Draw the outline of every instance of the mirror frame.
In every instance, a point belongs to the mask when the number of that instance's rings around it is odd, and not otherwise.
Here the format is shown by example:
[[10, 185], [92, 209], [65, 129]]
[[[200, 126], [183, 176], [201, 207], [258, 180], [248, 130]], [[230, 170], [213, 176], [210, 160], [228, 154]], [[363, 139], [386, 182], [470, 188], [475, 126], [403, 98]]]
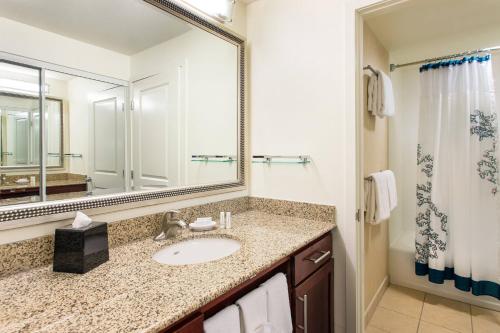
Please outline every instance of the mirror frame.
[[155, 202], [150, 204], [158, 204], [158, 199], [162, 199], [190, 195], [200, 196], [204, 194], [209, 195], [225, 192], [242, 190], [246, 188], [246, 180], [245, 146], [246, 142], [245, 129], [246, 124], [245, 117], [245, 39], [232, 32], [219, 23], [209, 20], [171, 0], [142, 0], [191, 24], [225, 40], [236, 46], [238, 55], [238, 99], [238, 127], [238, 177], [236, 181], [232, 182], [181, 187], [169, 189], [149, 190], [134, 192], [125, 192], [118, 194], [105, 195], [55, 201], [51, 201], [0, 207], [0, 223], [49, 215], [67, 213], [80, 210], [94, 209], [151, 200]]

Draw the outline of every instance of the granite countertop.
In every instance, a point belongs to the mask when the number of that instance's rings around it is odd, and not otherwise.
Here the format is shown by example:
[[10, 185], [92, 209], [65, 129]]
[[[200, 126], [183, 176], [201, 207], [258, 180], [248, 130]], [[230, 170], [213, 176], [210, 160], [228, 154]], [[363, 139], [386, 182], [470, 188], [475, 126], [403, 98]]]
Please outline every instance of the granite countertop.
[[[258, 211], [249, 211], [233, 216], [233, 228], [200, 233], [194, 233], [187, 230], [175, 239], [157, 243], [150, 239], [138, 241], [110, 249], [110, 261], [83, 275], [52, 272], [52, 265], [0, 278], [0, 333], [13, 332], [156, 332], [170, 325], [255, 275], [335, 227], [333, 223], [269, 214]], [[242, 244], [241, 249], [231, 256], [208, 263], [183, 266], [170, 266], [157, 263], [151, 259], [152, 253], [179, 240], [201, 236], [227, 237], [239, 240]]]

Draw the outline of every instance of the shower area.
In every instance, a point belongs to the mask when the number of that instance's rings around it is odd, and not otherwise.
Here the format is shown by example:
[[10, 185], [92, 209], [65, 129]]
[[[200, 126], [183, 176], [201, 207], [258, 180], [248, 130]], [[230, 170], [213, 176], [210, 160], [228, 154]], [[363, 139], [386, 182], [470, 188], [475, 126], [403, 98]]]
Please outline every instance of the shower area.
[[[499, 1], [433, 0], [412, 0], [402, 4], [374, 11], [364, 16], [363, 43], [364, 95], [370, 92], [369, 79], [378, 71], [385, 72], [392, 84], [394, 113], [380, 118], [369, 111], [371, 101], [367, 98], [363, 118], [365, 179], [382, 170], [390, 170], [396, 175], [397, 205], [391, 212], [388, 219], [378, 223], [364, 223], [364, 255], [365, 321], [382, 328], [381, 314], [374, 314], [380, 306], [388, 308], [384, 295], [393, 285], [424, 295], [434, 295], [466, 305], [474, 319], [474, 308], [492, 310], [494, 332], [500, 332], [500, 290], [500, 145], [498, 136], [500, 112], [500, 7]], [[424, 304], [417, 314], [417, 328], [420, 333], [427, 302], [422, 298]], [[455, 331], [468, 332], [468, 328], [456, 327]]]
[[[460, 301], [490, 308], [499, 311], [498, 288], [500, 281], [500, 226], [500, 199], [498, 191], [498, 117], [500, 110], [500, 47], [492, 47], [477, 53], [466, 51], [462, 54], [417, 64], [405, 65], [403, 50], [392, 56], [391, 63], [404, 65], [392, 67], [391, 78], [393, 83], [395, 102], [398, 112], [389, 120], [388, 143], [390, 168], [399, 176], [397, 186], [400, 202], [389, 220], [389, 274], [391, 283], [433, 293]], [[483, 49], [473, 42], [463, 45], [462, 50]], [[500, 29], [498, 36], [485, 45], [500, 45]], [[436, 44], [421, 48], [430, 54]], [[444, 44], [450, 41], [448, 37], [440, 41]], [[435, 57], [444, 54], [436, 51]]]

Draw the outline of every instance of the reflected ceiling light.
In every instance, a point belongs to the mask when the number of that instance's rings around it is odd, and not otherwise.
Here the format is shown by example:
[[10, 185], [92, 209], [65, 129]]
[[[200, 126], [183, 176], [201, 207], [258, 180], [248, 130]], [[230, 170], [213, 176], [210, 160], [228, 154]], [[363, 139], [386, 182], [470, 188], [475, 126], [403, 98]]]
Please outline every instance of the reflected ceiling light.
[[236, 1], [234, 0], [179, 0], [185, 3], [198, 10], [210, 16], [223, 23], [231, 22], [232, 20], [234, 6]]
[[[39, 93], [39, 85], [36, 83], [32, 83], [28, 82], [9, 79], [0, 78], [0, 91], [5, 92], [24, 94], [32, 95], [37, 96]], [[49, 84], [44, 85], [45, 94], [49, 94]]]
[[12, 65], [7, 63], [0, 62], [0, 71], [5, 71], [18, 74], [33, 76], [39, 76], [39, 71], [35, 69], [30, 68], [16, 65]]

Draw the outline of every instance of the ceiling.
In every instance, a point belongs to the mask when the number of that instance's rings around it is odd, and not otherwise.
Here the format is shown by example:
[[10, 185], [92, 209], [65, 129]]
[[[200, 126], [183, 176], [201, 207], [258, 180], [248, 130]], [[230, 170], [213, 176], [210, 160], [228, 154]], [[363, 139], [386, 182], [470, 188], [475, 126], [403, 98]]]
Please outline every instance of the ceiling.
[[45, 30], [124, 54], [131, 55], [187, 32], [191, 27], [186, 23], [141, 0], [4, 0], [0, 0], [0, 16]]
[[365, 21], [383, 45], [390, 51], [409, 45], [431, 39], [443, 37], [474, 29], [478, 29], [482, 27], [498, 25], [500, 29], [500, 0], [411, 0], [387, 10], [366, 16]]

